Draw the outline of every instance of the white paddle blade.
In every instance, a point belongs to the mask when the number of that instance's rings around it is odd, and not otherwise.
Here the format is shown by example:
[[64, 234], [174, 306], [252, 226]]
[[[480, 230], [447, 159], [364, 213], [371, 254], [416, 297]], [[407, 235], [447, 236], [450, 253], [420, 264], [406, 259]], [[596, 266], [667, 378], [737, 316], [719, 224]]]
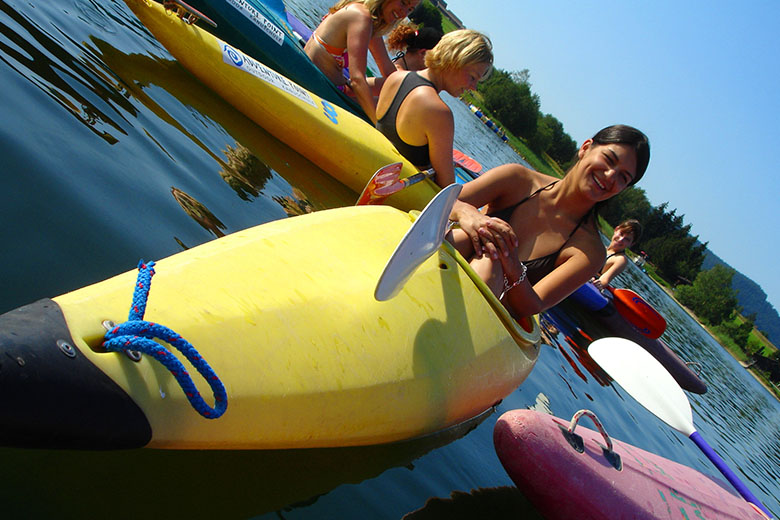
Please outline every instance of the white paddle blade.
[[649, 353], [639, 345], [625, 338], [608, 337], [595, 340], [588, 348], [589, 355], [630, 395], [638, 402], [671, 427], [687, 436], [695, 432], [690, 404], [682, 389], [667, 370]]
[[452, 184], [439, 192], [428, 204], [423, 210], [399, 243], [385, 267], [377, 284], [374, 295], [376, 300], [381, 301], [389, 300], [397, 294], [416, 269], [439, 248], [443, 241], [448, 219], [453, 206], [456, 201], [461, 189], [460, 185]]

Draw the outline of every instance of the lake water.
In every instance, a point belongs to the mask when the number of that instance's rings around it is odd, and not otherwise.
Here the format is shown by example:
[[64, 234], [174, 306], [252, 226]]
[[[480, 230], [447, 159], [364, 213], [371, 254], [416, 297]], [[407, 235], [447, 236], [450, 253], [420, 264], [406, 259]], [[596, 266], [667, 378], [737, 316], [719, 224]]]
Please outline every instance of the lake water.
[[[158, 259], [240, 229], [303, 212], [351, 204], [357, 196], [259, 128], [191, 77], [146, 31], [122, 2], [83, 0], [40, 2], [0, 0], [0, 141], [1, 187], [0, 312], [134, 268], [139, 258]], [[139, 518], [366, 518], [397, 519], [422, 508], [415, 518], [435, 517], [435, 507], [425, 501], [457, 494], [459, 510], [493, 511], [508, 500], [515, 512], [533, 519], [535, 512], [524, 507], [492, 450], [492, 428], [499, 413], [547, 400], [552, 413], [567, 418], [582, 407], [595, 411], [613, 436], [717, 476], [717, 472], [691, 442], [658, 421], [617, 387], [601, 385], [581, 364], [572, 348], [559, 335], [552, 346], [544, 346], [538, 363], [528, 380], [471, 431], [458, 430], [414, 442], [371, 448], [252, 452], [183, 452], [163, 451], [85, 452], [1, 449], [0, 510], [7, 518]], [[645, 296], [670, 322], [664, 338], [684, 359], [699, 361], [710, 390], [706, 395], [690, 395], [696, 427], [775, 515], [779, 515], [780, 405], [638, 269], [632, 267], [619, 281]], [[490, 168], [519, 158], [458, 101], [448, 98], [456, 116], [456, 146]], [[294, 11], [316, 21], [329, 3], [293, 4]]]

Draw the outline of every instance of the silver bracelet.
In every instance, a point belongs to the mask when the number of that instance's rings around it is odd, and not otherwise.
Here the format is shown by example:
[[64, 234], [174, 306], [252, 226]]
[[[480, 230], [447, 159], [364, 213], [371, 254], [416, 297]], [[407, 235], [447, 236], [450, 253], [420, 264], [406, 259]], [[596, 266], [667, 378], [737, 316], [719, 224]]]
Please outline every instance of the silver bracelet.
[[521, 268], [522, 268], [522, 272], [518, 279], [510, 285], [506, 279], [504, 280], [505, 284], [504, 290], [499, 297], [499, 300], [502, 300], [505, 295], [511, 290], [521, 284], [526, 278], [527, 272], [527, 268], [524, 263], [520, 262]]

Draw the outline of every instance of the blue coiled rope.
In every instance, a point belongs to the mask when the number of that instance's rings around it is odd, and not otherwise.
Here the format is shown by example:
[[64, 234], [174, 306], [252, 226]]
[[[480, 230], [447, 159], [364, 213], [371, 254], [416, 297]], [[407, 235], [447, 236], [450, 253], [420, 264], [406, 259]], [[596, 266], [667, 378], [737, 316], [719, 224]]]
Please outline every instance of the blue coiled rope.
[[[190, 343], [172, 330], [164, 326], [143, 320], [155, 263], [141, 260], [138, 265], [139, 273], [127, 322], [118, 325], [106, 333], [103, 345], [108, 351], [138, 351], [153, 357], [169, 370], [181, 387], [194, 409], [204, 417], [210, 419], [219, 418], [227, 409], [227, 394], [223, 384], [215, 372]], [[186, 357], [209, 384], [213, 392], [215, 400], [214, 408], [210, 407], [201, 396], [184, 366], [179, 359], [152, 338], [161, 339], [176, 348]]]

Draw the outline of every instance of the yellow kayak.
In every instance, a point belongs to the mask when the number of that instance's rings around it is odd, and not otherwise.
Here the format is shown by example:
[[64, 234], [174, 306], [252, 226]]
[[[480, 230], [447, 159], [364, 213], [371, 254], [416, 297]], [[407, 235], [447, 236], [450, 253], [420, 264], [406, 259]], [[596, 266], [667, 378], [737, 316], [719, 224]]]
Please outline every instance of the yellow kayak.
[[[138, 360], [102, 347], [106, 330], [127, 320], [137, 275], [134, 270], [49, 300], [43, 300], [0, 316], [0, 391], [5, 403], [0, 412], [0, 444], [16, 446], [104, 449], [142, 447], [181, 449], [262, 449], [373, 445], [426, 435], [473, 418], [511, 393], [529, 374], [538, 356], [539, 328], [533, 319], [518, 325], [450, 244], [445, 243], [415, 271], [396, 297], [381, 302], [374, 299], [374, 289], [386, 262], [414, 220], [411, 215], [387, 206], [364, 206], [322, 211], [272, 222], [211, 241], [157, 262], [143, 319], [171, 328], [193, 345], [225, 388], [227, 408], [219, 418], [209, 420], [195, 411], [172, 373], [146, 353]], [[214, 380], [206, 381], [183, 359], [202, 398], [211, 406]]]
[[[360, 193], [374, 172], [385, 165], [397, 162], [403, 162], [402, 179], [418, 172], [378, 130], [350, 112], [312, 93], [280, 74], [196, 26], [182, 21], [175, 12], [167, 11], [161, 4], [148, 0], [124, 0], [159, 42], [190, 72], [246, 116], [354, 191]], [[428, 180], [389, 198], [387, 203], [405, 210], [422, 208], [438, 190], [434, 183]]]

